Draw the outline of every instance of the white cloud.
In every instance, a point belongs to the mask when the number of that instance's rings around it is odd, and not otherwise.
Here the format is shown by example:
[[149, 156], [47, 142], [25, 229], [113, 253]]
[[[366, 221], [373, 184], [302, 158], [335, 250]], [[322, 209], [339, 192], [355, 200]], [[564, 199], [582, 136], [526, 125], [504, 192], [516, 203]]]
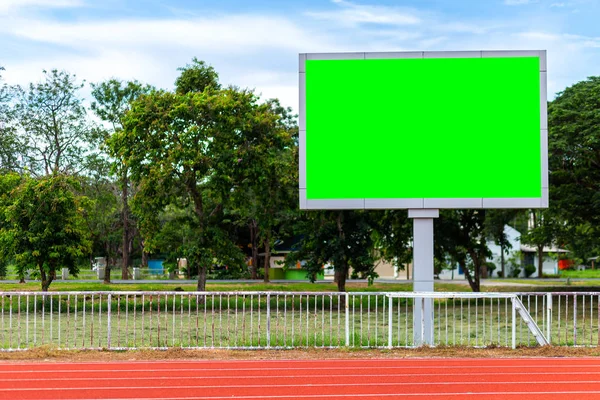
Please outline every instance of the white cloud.
[[[60, 22], [29, 13], [17, 13], [7, 18], [0, 13], [0, 54], [7, 69], [2, 75], [8, 82], [24, 84], [40, 79], [42, 69], [58, 68], [77, 73], [80, 78], [95, 82], [114, 77], [122, 79], [136, 79], [164, 88], [171, 88], [178, 73], [176, 69], [197, 56], [215, 67], [223, 83], [253, 88], [264, 97], [277, 97], [287, 106], [297, 107], [297, 52], [367, 51], [548, 49], [549, 62], [549, 96], [594, 73], [591, 66], [600, 64], [600, 38], [563, 34], [558, 15], [551, 20], [542, 15], [534, 21], [530, 18], [492, 19], [476, 23], [423, 9], [403, 9], [395, 7], [363, 5], [342, 0], [333, 3], [338, 12], [331, 15], [320, 11], [306, 13], [295, 21], [291, 15], [261, 14], [182, 15], [152, 19], [119, 19]], [[70, 0], [24, 0], [59, 4]], [[41, 50], [13, 51], [20, 46]], [[321, 23], [325, 17], [330, 18], [331, 24]]]
[[262, 48], [308, 49], [315, 46], [320, 47], [327, 46], [327, 40], [312, 35], [304, 31], [288, 20], [280, 17], [269, 17], [257, 15], [239, 15], [210, 18], [147, 20], [121, 20], [73, 23], [61, 23], [39, 20], [32, 24], [24, 19], [16, 19], [5, 21], [0, 31], [25, 39], [88, 50], [94, 52], [100, 49], [126, 48], [175, 47], [222, 53], [252, 53]]
[[378, 6], [364, 5], [352, 3], [344, 0], [333, 0], [334, 4], [338, 5], [340, 9], [336, 11], [307, 12], [306, 15], [318, 19], [327, 20], [345, 25], [369, 24], [404, 25], [415, 25], [420, 23], [421, 19], [412, 13], [395, 7]]
[[[279, 97], [284, 105], [297, 108], [297, 53], [312, 51], [338, 51], [349, 50], [346, 46], [325, 35], [301, 29], [293, 22], [282, 17], [258, 15], [225, 15], [208, 18], [137, 20], [119, 20], [61, 23], [35, 17], [0, 18], [0, 34], [26, 43], [58, 46], [51, 56], [32, 53], [14, 60], [3, 57], [2, 63], [7, 69], [3, 75], [9, 83], [25, 84], [40, 79], [42, 69], [58, 68], [77, 73], [78, 77], [93, 83], [114, 77], [122, 79], [135, 79], [165, 88], [171, 88], [178, 73], [176, 69], [196, 56], [214, 66], [219, 73], [224, 84], [233, 84], [243, 87], [255, 88], [266, 97]], [[282, 76], [280, 71], [288, 71]]]
[[14, 12], [20, 9], [25, 8], [66, 8], [79, 7], [84, 5], [83, 0], [2, 0], [0, 3], [0, 14], [6, 14], [9, 12]]

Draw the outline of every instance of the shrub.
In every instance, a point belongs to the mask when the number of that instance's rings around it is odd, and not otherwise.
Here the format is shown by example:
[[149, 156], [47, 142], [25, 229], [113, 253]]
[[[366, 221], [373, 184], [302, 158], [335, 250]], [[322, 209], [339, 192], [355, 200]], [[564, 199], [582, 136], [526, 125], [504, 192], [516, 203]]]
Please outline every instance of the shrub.
[[519, 277], [521, 272], [521, 268], [517, 267], [518, 266], [513, 265], [513, 269], [512, 267], [510, 274], [510, 277], [514, 278], [518, 278]]
[[530, 264], [531, 265], [526, 265], [524, 268], [525, 276], [528, 278], [534, 273], [536, 272], [536, 268], [535, 266]]
[[492, 276], [495, 269], [497, 268], [495, 264], [491, 262], [487, 262], [486, 265], [487, 269], [488, 277], [491, 277]]

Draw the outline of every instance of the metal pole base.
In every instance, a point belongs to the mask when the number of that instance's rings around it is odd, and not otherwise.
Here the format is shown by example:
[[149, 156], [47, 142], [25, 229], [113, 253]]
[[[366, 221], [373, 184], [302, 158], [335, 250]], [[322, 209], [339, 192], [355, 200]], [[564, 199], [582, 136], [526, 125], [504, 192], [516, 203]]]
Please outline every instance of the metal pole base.
[[[439, 210], [435, 209], [410, 209], [408, 217], [413, 219], [413, 292], [434, 292], [434, 258], [433, 225], [434, 218], [439, 218]], [[433, 335], [434, 330], [433, 325], [433, 299], [427, 298], [415, 298], [413, 309], [413, 333], [414, 345], [418, 346], [434, 344]]]

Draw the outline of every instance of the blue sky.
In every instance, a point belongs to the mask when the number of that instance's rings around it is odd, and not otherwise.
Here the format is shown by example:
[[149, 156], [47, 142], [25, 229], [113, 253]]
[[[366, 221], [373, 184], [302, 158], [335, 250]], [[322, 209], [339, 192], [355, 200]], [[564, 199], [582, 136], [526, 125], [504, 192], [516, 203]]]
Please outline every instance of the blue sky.
[[302, 0], [169, 0], [0, 0], [0, 62], [7, 70], [2, 74], [7, 82], [24, 84], [40, 79], [42, 70], [55, 68], [68, 70], [91, 83], [114, 77], [124, 80], [135, 78], [162, 88], [171, 88], [177, 75], [177, 67], [183, 66], [195, 56], [213, 65], [219, 73], [223, 83], [253, 88], [264, 97], [278, 97], [286, 105], [297, 108], [297, 53], [302, 52], [357, 51], [538, 49], [548, 49], [549, 98], [566, 87], [589, 76], [600, 75], [600, 0]]

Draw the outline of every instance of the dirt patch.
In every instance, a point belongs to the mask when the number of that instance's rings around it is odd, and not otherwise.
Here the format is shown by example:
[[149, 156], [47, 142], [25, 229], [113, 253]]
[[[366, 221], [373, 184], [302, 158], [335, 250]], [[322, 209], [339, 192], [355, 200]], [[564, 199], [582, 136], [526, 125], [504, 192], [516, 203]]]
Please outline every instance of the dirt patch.
[[50, 362], [84, 362], [107, 361], [137, 361], [196, 360], [256, 360], [301, 359], [345, 359], [378, 358], [415, 358], [432, 357], [455, 358], [520, 358], [543, 357], [600, 357], [600, 348], [570, 348], [546, 346], [535, 348], [520, 348], [515, 350], [504, 348], [491, 348], [479, 349], [456, 347], [446, 347], [407, 349], [309, 349], [275, 350], [190, 350], [183, 349], [151, 350], [108, 351], [100, 350], [74, 351], [59, 350], [48, 347], [43, 347], [25, 351], [0, 353], [0, 359], [4, 362], [37, 362], [41, 361]]

